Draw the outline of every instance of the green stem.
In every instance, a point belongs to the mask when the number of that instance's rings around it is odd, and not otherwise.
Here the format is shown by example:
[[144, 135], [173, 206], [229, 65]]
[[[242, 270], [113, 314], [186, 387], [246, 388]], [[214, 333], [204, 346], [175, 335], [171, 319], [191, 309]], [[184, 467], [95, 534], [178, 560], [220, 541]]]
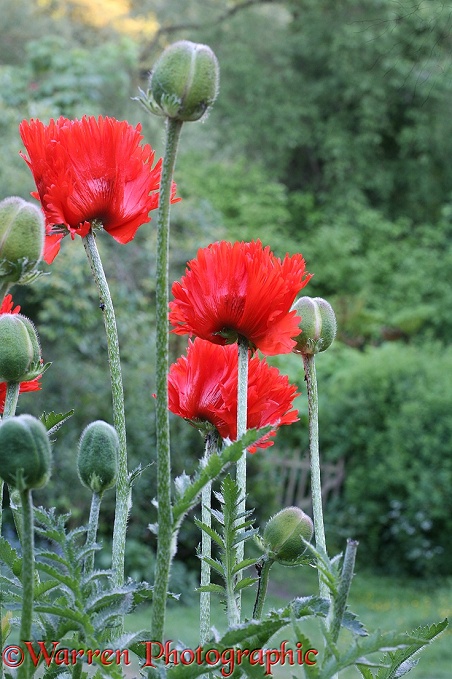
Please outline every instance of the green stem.
[[[9, 485], [10, 507], [19, 540], [22, 543], [22, 513], [20, 492]], [[16, 382], [11, 382], [7, 384], [7, 389], [4, 408], [3, 419], [15, 416], [17, 404], [20, 388], [20, 384]], [[0, 513], [0, 530], [1, 532], [2, 518]], [[3, 497], [3, 481], [1, 496]]]
[[[246, 433], [247, 429], [247, 412], [249, 349], [248, 341], [245, 337], [239, 336], [238, 341], [238, 380], [237, 403], [237, 439]], [[240, 494], [239, 514], [244, 514], [246, 506], [246, 459], [247, 451], [246, 447], [237, 463], [236, 478]], [[242, 541], [237, 546], [237, 562], [243, 561], [244, 556], [244, 542]], [[234, 624], [240, 624], [241, 604], [241, 590], [239, 590], [237, 600], [237, 612], [238, 618]], [[237, 575], [239, 581], [242, 577], [241, 570]]]
[[[326, 554], [326, 545], [323, 516], [320, 464], [319, 445], [318, 410], [318, 399], [317, 382], [314, 355], [303, 355], [303, 360], [306, 379], [308, 400], [309, 426], [310, 456], [311, 482], [311, 489], [313, 509], [313, 517], [316, 545], [317, 549]], [[326, 583], [322, 580], [320, 570], [319, 573], [319, 590], [321, 596], [329, 598], [329, 591]]]
[[[88, 529], [86, 539], [86, 546], [93, 546], [96, 542], [100, 510], [102, 495], [93, 491], [89, 519]], [[85, 575], [90, 574], [94, 568], [95, 555], [94, 550], [86, 556], [84, 566]]]
[[[3, 419], [7, 419], [9, 417], [14, 416], [16, 409], [19, 394], [20, 384], [16, 382], [8, 382], [3, 413]], [[4, 484], [3, 479], [0, 479], [0, 536], [2, 529], [2, 523], [3, 513], [2, 508], [3, 504]], [[19, 520], [19, 526], [20, 524], [20, 518]]]
[[256, 600], [253, 612], [253, 619], [259, 620], [261, 618], [268, 587], [269, 575], [270, 569], [274, 562], [272, 558], [265, 554], [261, 561], [259, 568], [260, 569], [257, 595], [256, 596]]
[[156, 396], [157, 473], [158, 517], [158, 537], [153, 600], [152, 629], [152, 639], [161, 642], [163, 639], [166, 611], [167, 592], [172, 554], [172, 514], [170, 485], [171, 481], [171, 469], [167, 382], [168, 364], [168, 273], [169, 247], [170, 207], [172, 183], [182, 122], [167, 118], [166, 145], [161, 177], [159, 209], [157, 219], [158, 236], [157, 241], [156, 302]]
[[[210, 592], [200, 592], [200, 639], [201, 645], [207, 643], [211, 635], [211, 597]], [[201, 519], [203, 523], [210, 527], [211, 525], [211, 501], [212, 481], [208, 481], [203, 488], [201, 498], [202, 514]], [[207, 464], [211, 454], [218, 451], [219, 443], [219, 437], [216, 430], [207, 434], [205, 442], [205, 448], [204, 463]], [[212, 554], [212, 544], [211, 537], [204, 531], [202, 531], [201, 544], [201, 556], [211, 558]], [[201, 561], [201, 570], [200, 585], [205, 586], [210, 584], [211, 567], [203, 558]]]
[[112, 566], [114, 583], [120, 587], [124, 581], [124, 558], [128, 515], [131, 503], [131, 489], [128, 471], [124, 398], [121, 368], [118, 336], [114, 309], [107, 281], [95, 240], [94, 234], [91, 230], [83, 240], [85, 249], [98, 290], [101, 307], [103, 311], [107, 342], [108, 355], [112, 392], [113, 420], [119, 439], [118, 466], [118, 474], [116, 490], [116, 502], [112, 550]]
[[[21, 499], [23, 523], [22, 538], [22, 610], [21, 615], [20, 638], [22, 642], [31, 640], [32, 628], [33, 601], [34, 579], [34, 545], [33, 522], [33, 512], [31, 491], [28, 489], [20, 492]], [[30, 658], [25, 650], [25, 659], [18, 672], [18, 679], [28, 679], [31, 675], [29, 671]]]

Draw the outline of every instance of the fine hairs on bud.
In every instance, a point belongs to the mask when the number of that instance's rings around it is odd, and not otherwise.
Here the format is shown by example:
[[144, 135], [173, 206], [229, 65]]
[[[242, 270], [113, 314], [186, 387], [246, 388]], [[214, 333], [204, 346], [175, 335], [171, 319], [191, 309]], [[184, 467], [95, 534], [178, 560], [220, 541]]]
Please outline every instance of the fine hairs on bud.
[[0, 469], [1, 477], [11, 486], [21, 491], [43, 487], [48, 481], [51, 471], [51, 447], [45, 426], [36, 418], [27, 414], [7, 418], [0, 423]]
[[0, 319], [0, 381], [11, 382], [20, 382], [33, 379], [42, 373], [44, 369], [41, 364], [41, 353], [40, 344], [34, 324], [27, 318], [19, 314], [1, 314]]
[[157, 61], [150, 75], [148, 97], [148, 104], [153, 112], [180, 121], [196, 121], [205, 117], [217, 97], [219, 84], [219, 68], [218, 61], [211, 48], [206, 45], [183, 40], [172, 44], [165, 50]]
[[82, 483], [94, 493], [102, 494], [106, 490], [113, 487], [116, 482], [118, 462], [119, 439], [115, 427], [103, 421], [99, 420], [88, 425], [83, 432], [80, 439], [77, 462], [79, 476]]
[[313, 523], [310, 517], [297, 507], [292, 506], [285, 508], [272, 517], [266, 525], [263, 536], [264, 547], [268, 550], [271, 557], [276, 561], [285, 564], [289, 564], [294, 562], [302, 556], [306, 549], [302, 539], [303, 538], [307, 541], [311, 540], [313, 533]]
[[293, 338], [297, 343], [292, 352], [299, 354], [312, 355], [324, 351], [331, 346], [335, 338], [337, 330], [337, 324], [334, 311], [330, 304], [322, 298], [312, 298], [307, 296], [303, 296], [296, 301], [292, 307], [302, 319], [299, 325], [301, 334]]
[[45, 232], [44, 217], [41, 209], [35, 205], [19, 197], [9, 197], [0, 202], [0, 280], [9, 283], [18, 283], [25, 274], [29, 274], [37, 265], [41, 261], [44, 247]]

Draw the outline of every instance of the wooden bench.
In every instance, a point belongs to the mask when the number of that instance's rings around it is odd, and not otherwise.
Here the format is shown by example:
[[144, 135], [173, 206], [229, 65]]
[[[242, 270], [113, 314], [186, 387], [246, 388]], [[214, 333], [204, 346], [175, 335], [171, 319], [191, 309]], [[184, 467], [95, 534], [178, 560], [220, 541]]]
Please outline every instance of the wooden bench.
[[[289, 455], [285, 453], [272, 456], [271, 460], [275, 481], [278, 485], [278, 504], [281, 508], [294, 505], [299, 507], [308, 513], [312, 510], [310, 487], [310, 467], [309, 452], [296, 449]], [[326, 501], [339, 495], [343, 483], [345, 472], [344, 458], [340, 458], [337, 462], [333, 463], [326, 462], [321, 464], [322, 496], [324, 506]]]

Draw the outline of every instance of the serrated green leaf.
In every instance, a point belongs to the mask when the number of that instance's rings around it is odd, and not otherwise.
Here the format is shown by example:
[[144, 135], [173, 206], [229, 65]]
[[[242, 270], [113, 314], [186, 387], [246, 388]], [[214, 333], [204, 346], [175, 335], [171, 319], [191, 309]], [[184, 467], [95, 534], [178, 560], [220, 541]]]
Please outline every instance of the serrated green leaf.
[[224, 568], [220, 561], [204, 556], [199, 557], [213, 569], [223, 576], [224, 574]]
[[195, 518], [195, 524], [202, 530], [210, 536], [212, 540], [217, 543], [221, 547], [225, 546], [224, 545], [223, 541], [220, 535], [211, 527]]
[[225, 594], [225, 588], [222, 586], [218, 584], [210, 583], [211, 584], [201, 586], [197, 588], [197, 591], [202, 592], [214, 592], [223, 595]]
[[406, 674], [412, 669], [414, 665], [408, 663], [414, 654], [419, 653], [423, 647], [427, 645], [446, 629], [448, 625], [447, 618], [440, 622], [428, 626], [422, 626], [410, 632], [412, 636], [417, 638], [417, 641], [405, 647], [394, 652], [388, 651], [381, 661], [388, 667], [381, 668], [375, 679], [397, 679]]
[[58, 414], [53, 411], [47, 414], [48, 413], [43, 412], [39, 419], [43, 423], [47, 430], [49, 435], [55, 434], [65, 422], [74, 414], [75, 410], [71, 409], [65, 413], [60, 413]]
[[232, 574], [234, 574], [240, 571], [252, 566], [256, 564], [257, 560], [256, 558], [249, 558], [241, 561], [234, 566], [232, 570]]
[[247, 577], [242, 579], [236, 584], [234, 588], [234, 592], [237, 592], [255, 583], [258, 579], [258, 578]]
[[370, 669], [361, 664], [357, 664], [356, 666], [357, 668], [360, 672], [363, 678], [364, 679], [374, 679], [374, 676]]
[[347, 667], [354, 665], [358, 662], [362, 664], [361, 659], [372, 653], [385, 651], [392, 652], [404, 649], [411, 645], [419, 642], [419, 638], [398, 632], [385, 632], [378, 631], [366, 637], [362, 637], [358, 640], [355, 639], [352, 645], [347, 649], [341, 653], [339, 658], [332, 657], [327, 660], [322, 668], [321, 679], [328, 679]]

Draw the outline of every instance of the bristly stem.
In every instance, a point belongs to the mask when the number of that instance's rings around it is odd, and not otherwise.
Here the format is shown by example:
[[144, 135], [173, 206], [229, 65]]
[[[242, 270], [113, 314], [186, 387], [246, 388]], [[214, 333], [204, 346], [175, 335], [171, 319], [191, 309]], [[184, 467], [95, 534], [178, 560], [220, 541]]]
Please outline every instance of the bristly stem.
[[[16, 409], [19, 394], [20, 384], [16, 382], [8, 382], [7, 387], [3, 412], [3, 419], [14, 416]], [[0, 479], [0, 536], [2, 529], [2, 512], [3, 500], [4, 484], [3, 479]]]
[[[210, 639], [211, 633], [211, 592], [200, 591], [200, 640], [201, 644], [205, 644]], [[211, 501], [212, 481], [210, 481], [203, 487], [201, 499], [202, 504], [201, 515], [201, 519], [203, 523], [210, 527], [211, 525]], [[216, 430], [208, 433], [205, 440], [205, 450], [204, 461], [206, 465], [211, 454], [218, 451], [220, 439]], [[212, 555], [212, 541], [210, 536], [204, 531], [202, 531], [201, 546], [201, 556], [206, 557], [210, 559]], [[200, 583], [201, 587], [210, 584], [211, 568], [209, 564], [203, 559], [201, 561], [201, 572]]]
[[[249, 357], [249, 347], [248, 340], [244, 337], [238, 336], [238, 380], [237, 403], [237, 439], [245, 434], [247, 430], [247, 421], [248, 379]], [[240, 494], [239, 515], [245, 513], [246, 503], [246, 458], [247, 452], [244, 448], [241, 458], [237, 461], [236, 478]], [[243, 561], [244, 556], [244, 542], [242, 541], [237, 546], [237, 562]], [[237, 604], [238, 618], [235, 623], [240, 624], [241, 604], [241, 591], [239, 591]], [[238, 579], [241, 579], [243, 573], [239, 572]]]
[[[88, 529], [86, 537], [86, 546], [92, 547], [96, 542], [98, 527], [99, 517], [102, 495], [93, 491], [91, 502], [90, 514], [89, 518]], [[95, 556], [94, 550], [86, 556], [84, 565], [85, 575], [93, 572]]]
[[[307, 387], [309, 422], [310, 459], [311, 481], [311, 489], [313, 509], [313, 517], [316, 545], [317, 549], [326, 553], [326, 544], [323, 515], [320, 465], [319, 442], [318, 411], [318, 399], [317, 382], [314, 355], [309, 355], [303, 354], [303, 360]], [[319, 569], [319, 591], [321, 596], [329, 598], [329, 591], [327, 585], [323, 581]]]
[[[32, 626], [34, 579], [34, 544], [33, 511], [31, 491], [28, 489], [20, 492], [21, 500], [23, 522], [22, 531], [22, 604], [20, 634], [20, 642], [32, 641]], [[24, 661], [18, 671], [18, 679], [28, 679], [29, 675], [29, 668], [30, 658], [26, 651]]]
[[158, 234], [157, 242], [156, 301], [156, 397], [157, 473], [158, 522], [158, 537], [153, 600], [152, 627], [152, 640], [162, 642], [165, 622], [167, 593], [172, 552], [171, 466], [168, 406], [168, 387], [167, 383], [169, 342], [168, 337], [168, 271], [169, 249], [170, 205], [173, 176], [182, 122], [167, 118], [165, 154], [162, 167], [157, 225]]
[[117, 479], [115, 516], [113, 533], [112, 556], [113, 579], [116, 585], [121, 586], [124, 581], [124, 561], [127, 523], [131, 502], [131, 488], [128, 470], [124, 397], [118, 336], [114, 309], [109, 288], [92, 230], [83, 239], [85, 249], [98, 290], [107, 338], [108, 358], [112, 391], [113, 421], [119, 440], [118, 465], [118, 475]]
[[256, 564], [256, 568], [258, 569], [259, 577], [258, 587], [255, 604], [253, 612], [253, 619], [260, 620], [262, 614], [268, 587], [269, 575], [270, 570], [275, 560], [267, 555], [264, 555], [259, 564]]

